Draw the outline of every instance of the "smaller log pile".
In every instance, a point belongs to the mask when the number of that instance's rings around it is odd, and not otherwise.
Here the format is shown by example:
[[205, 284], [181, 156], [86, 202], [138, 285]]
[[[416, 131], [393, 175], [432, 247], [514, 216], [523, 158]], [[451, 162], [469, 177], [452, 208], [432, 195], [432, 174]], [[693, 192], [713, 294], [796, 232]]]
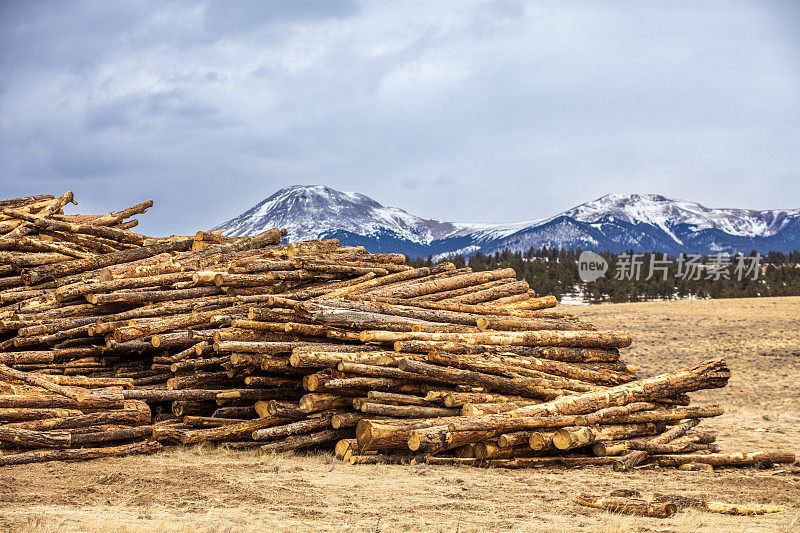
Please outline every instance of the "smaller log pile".
[[[700, 419], [723, 414], [720, 405], [690, 405], [689, 391], [724, 386], [730, 374], [723, 360], [714, 360], [649, 379], [637, 379], [634, 368], [619, 358], [632, 339], [626, 331], [601, 331], [571, 315], [553, 311], [555, 297], [538, 297], [510, 268], [478, 273], [446, 262], [430, 268], [410, 268], [401, 254], [374, 254], [330, 240], [281, 244], [285, 231], [274, 229], [252, 237], [234, 238], [200, 231], [193, 237], [152, 238], [131, 233], [126, 218], [146, 210], [152, 202], [102, 216], [63, 215], [60, 210], [73, 198], [69, 192], [60, 198], [38, 197], [5, 201], [0, 233], [8, 248], [0, 311], [0, 417], [1, 464], [152, 452], [167, 444], [221, 443], [231, 449], [259, 448], [262, 453], [318, 448], [333, 449], [337, 456], [354, 464], [419, 462], [517, 468], [553, 466], [613, 465], [618, 470], [656, 466], [688, 468], [759, 465], [795, 461], [792, 454], [780, 452], [721, 454], [713, 432], [697, 428]], [[21, 230], [33, 244], [15, 240]]]

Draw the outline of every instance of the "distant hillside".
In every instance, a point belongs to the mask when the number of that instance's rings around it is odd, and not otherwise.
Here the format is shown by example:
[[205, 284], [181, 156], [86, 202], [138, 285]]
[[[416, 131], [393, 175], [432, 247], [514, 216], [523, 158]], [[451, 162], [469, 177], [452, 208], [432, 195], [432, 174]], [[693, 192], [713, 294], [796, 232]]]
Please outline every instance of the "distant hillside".
[[235, 236], [254, 234], [272, 227], [285, 227], [290, 240], [337, 238], [346, 245], [362, 245], [372, 252], [400, 252], [414, 257], [439, 256], [450, 254], [494, 253], [502, 250], [523, 251], [544, 247], [619, 252], [628, 250], [665, 252], [670, 254], [766, 251], [790, 252], [800, 248], [800, 209], [780, 210], [711, 209], [697, 203], [667, 198], [656, 194], [607, 195], [549, 218], [506, 224], [476, 224], [445, 222], [417, 217], [399, 208], [385, 207], [365, 195], [343, 192], [323, 186], [292, 186], [279, 191], [240, 215], [214, 228]]

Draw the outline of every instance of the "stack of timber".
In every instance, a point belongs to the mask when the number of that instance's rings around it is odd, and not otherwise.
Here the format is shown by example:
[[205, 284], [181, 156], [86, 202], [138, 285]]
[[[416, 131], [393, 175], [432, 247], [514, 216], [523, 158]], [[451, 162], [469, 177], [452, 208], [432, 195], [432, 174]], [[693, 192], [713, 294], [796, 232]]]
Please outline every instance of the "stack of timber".
[[633, 341], [625, 331], [601, 331], [569, 314], [552, 311], [557, 299], [537, 296], [510, 268], [478, 273], [446, 262], [423, 268], [408, 267], [402, 254], [375, 254], [331, 240], [282, 243], [285, 231], [274, 229], [255, 236], [235, 238], [200, 231], [193, 237], [152, 238], [133, 233], [125, 219], [147, 209], [153, 202], [101, 216], [63, 215], [62, 208], [73, 198], [70, 193], [59, 198], [37, 197], [1, 201], [0, 240], [5, 243], [0, 314], [0, 464], [153, 452], [168, 444], [218, 443], [230, 449], [260, 449], [262, 453], [323, 448], [354, 464], [424, 462], [513, 468], [555, 466], [613, 465], [619, 471], [640, 467], [712, 468], [794, 462], [794, 455], [782, 452], [720, 453], [713, 432], [697, 428], [701, 419], [723, 414], [721, 405], [690, 405], [689, 392], [725, 386], [730, 372], [722, 359], [642, 380], [619, 353]]

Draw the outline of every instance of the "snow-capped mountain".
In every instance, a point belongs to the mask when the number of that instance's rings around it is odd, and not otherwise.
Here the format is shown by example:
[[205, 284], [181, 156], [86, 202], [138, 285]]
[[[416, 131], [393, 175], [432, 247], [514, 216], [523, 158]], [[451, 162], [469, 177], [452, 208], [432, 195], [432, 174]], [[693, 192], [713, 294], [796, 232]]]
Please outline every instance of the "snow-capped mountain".
[[281, 190], [237, 217], [213, 229], [225, 229], [225, 235], [250, 235], [275, 226], [287, 228], [289, 240], [324, 238], [339, 238], [343, 244], [362, 245], [373, 252], [394, 251], [414, 256], [443, 255], [455, 253], [470, 254], [478, 251], [492, 253], [506, 249], [523, 251], [544, 246], [618, 252], [627, 250], [678, 253], [696, 253], [790, 251], [800, 248], [800, 209], [759, 211], [739, 209], [709, 209], [697, 203], [671, 199], [658, 195], [612, 194], [581, 205], [550, 218], [507, 224], [476, 224], [443, 222], [417, 217], [399, 208], [385, 207], [365, 195], [338, 191], [324, 186], [293, 186]]

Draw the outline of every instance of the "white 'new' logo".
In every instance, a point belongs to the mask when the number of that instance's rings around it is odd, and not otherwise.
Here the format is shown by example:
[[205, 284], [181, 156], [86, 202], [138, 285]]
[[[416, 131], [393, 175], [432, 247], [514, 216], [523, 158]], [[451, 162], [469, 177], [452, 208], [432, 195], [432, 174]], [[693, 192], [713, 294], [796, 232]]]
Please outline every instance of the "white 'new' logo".
[[580, 279], [585, 282], [592, 282], [602, 277], [607, 271], [609, 267], [607, 261], [597, 253], [589, 251], [583, 251], [577, 260]]

